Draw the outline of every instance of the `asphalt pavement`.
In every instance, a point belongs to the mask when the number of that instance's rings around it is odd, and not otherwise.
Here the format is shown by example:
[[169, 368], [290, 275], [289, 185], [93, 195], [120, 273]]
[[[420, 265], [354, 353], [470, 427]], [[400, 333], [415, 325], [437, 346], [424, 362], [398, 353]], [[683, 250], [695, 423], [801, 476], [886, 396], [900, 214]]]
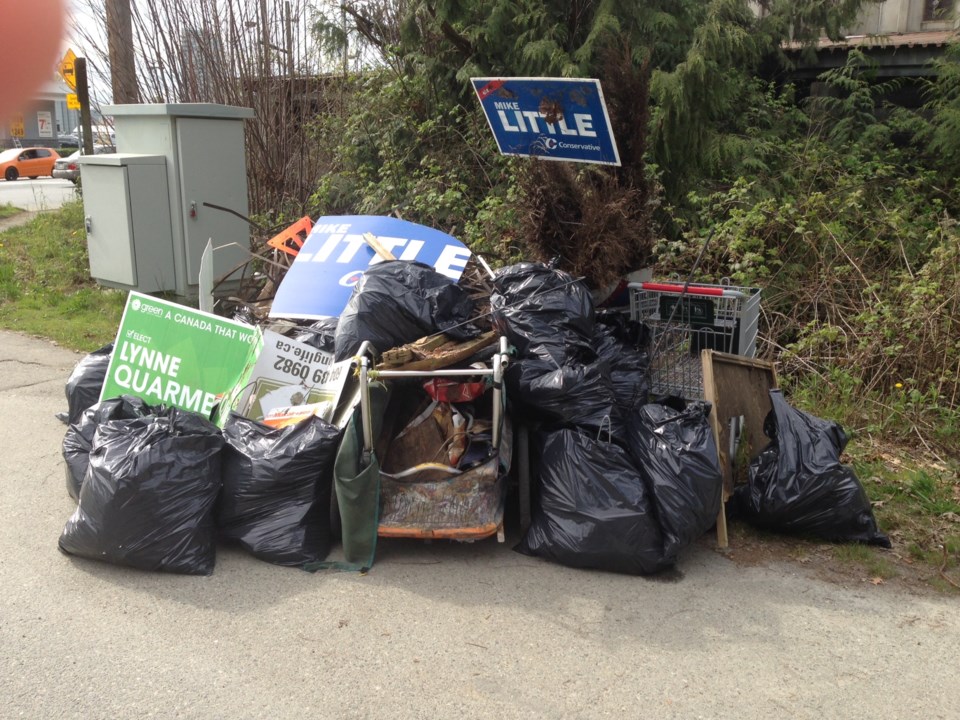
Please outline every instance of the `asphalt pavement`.
[[66, 492], [60, 444], [65, 428], [53, 415], [65, 409], [64, 381], [80, 356], [40, 340], [0, 332], [0, 717], [5, 718], [582, 718], [794, 718], [825, 719], [960, 718], [960, 615], [957, 600], [858, 582], [844, 587], [806, 576], [799, 566], [740, 567], [704, 541], [685, 554], [670, 581], [569, 569], [520, 555], [493, 539], [469, 544], [380, 541], [375, 567], [366, 575], [344, 572], [313, 574], [263, 563], [235, 549], [220, 547], [213, 576], [191, 577], [148, 573], [62, 555], [56, 541], [75, 505]]
[[28, 211], [38, 211], [57, 209], [65, 202], [78, 197], [76, 186], [68, 180], [53, 178], [40, 178], [33, 180], [22, 178], [15, 181], [0, 180], [0, 205], [9, 204]]

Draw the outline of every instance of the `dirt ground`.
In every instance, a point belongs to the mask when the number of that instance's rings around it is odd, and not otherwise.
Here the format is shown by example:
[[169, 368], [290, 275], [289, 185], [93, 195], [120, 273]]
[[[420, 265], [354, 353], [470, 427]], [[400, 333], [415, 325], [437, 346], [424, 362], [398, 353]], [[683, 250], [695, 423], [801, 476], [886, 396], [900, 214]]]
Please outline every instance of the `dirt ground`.
[[939, 596], [960, 595], [960, 579], [941, 572], [939, 568], [914, 560], [894, 537], [892, 549], [819, 542], [808, 539], [774, 535], [753, 529], [741, 523], [732, 523], [729, 528], [729, 547], [725, 549], [717, 548], [715, 537], [705, 536], [702, 541], [711, 545], [716, 553], [741, 567], [769, 567], [783, 563], [795, 566], [801, 574], [848, 588], [860, 586], [884, 586], [918, 596]]
[[37, 212], [32, 212], [24, 211], [6, 218], [0, 219], [0, 232], [25, 224], [38, 214]]

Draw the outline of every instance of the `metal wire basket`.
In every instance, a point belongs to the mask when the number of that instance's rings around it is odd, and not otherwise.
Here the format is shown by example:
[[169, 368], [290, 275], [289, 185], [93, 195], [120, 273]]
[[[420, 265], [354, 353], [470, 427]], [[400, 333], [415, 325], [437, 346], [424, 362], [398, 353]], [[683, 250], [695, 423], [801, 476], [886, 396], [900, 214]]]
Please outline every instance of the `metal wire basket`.
[[685, 285], [674, 282], [644, 282], [630, 284], [630, 306], [631, 318], [645, 323], [651, 330], [651, 392], [655, 395], [675, 395], [690, 400], [702, 399], [704, 395], [700, 353], [704, 348], [747, 357], [755, 357], [760, 298], [760, 288], [732, 286], [729, 282], [714, 285], [696, 284]]

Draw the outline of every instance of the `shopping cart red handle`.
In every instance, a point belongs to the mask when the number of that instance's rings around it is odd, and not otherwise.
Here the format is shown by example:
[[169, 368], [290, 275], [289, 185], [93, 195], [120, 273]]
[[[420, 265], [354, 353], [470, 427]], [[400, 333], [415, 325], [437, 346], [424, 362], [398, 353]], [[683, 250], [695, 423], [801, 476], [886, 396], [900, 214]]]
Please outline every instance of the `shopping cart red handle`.
[[[686, 288], [686, 294], [690, 294], [722, 297], [731, 293], [719, 287], [706, 287], [691, 285]], [[679, 285], [650, 282], [643, 282], [641, 285], [644, 290], [667, 292], [683, 293], [684, 289], [683, 285]]]

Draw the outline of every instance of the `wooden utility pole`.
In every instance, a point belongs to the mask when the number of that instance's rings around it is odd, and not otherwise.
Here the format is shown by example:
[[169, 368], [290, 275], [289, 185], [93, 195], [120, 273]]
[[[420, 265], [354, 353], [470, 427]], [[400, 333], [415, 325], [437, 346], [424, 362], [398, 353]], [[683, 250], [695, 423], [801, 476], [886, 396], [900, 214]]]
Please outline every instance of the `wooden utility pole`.
[[106, 0], [105, 6], [109, 56], [113, 102], [117, 104], [134, 104], [139, 102], [136, 74], [132, 25], [131, 0]]
[[270, 36], [269, 19], [267, 7], [267, 0], [260, 0], [260, 19], [262, 36], [261, 41], [263, 55], [262, 56], [262, 82], [266, 83], [271, 74], [271, 64], [270, 53], [271, 49], [270, 40]]
[[77, 57], [74, 62], [74, 74], [76, 85], [77, 98], [80, 105], [80, 120], [83, 149], [83, 154], [88, 155], [94, 154], [88, 80], [85, 57]]

